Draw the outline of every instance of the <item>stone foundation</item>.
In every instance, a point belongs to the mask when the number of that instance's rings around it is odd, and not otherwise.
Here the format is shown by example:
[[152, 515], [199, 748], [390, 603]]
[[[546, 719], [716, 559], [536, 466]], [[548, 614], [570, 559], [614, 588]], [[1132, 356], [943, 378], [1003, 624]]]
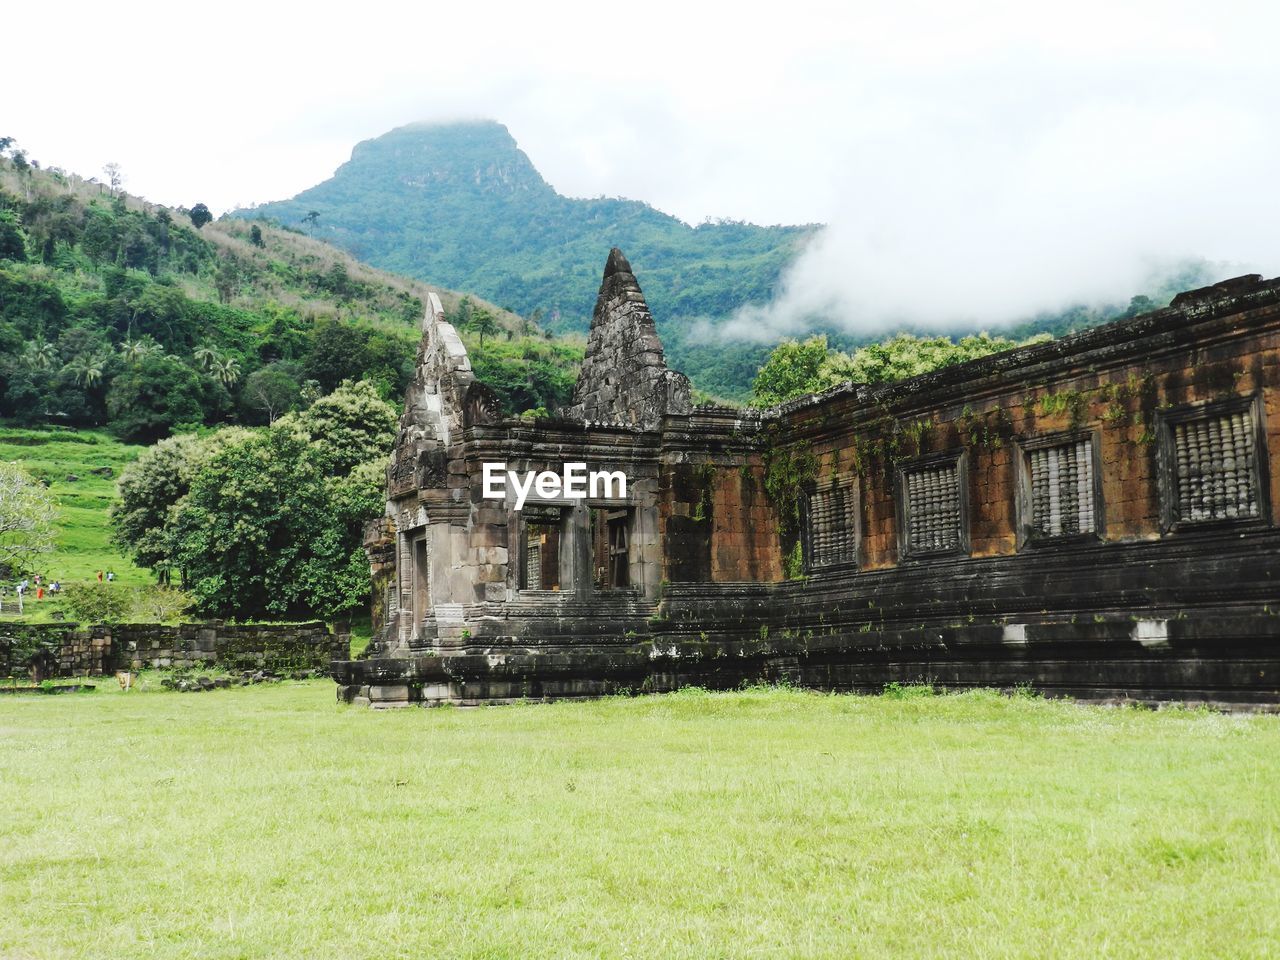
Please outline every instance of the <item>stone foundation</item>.
[[673, 691], [687, 685], [727, 690], [753, 683], [787, 683], [820, 690], [877, 693], [888, 683], [927, 684], [948, 689], [989, 687], [1089, 700], [1128, 699], [1145, 702], [1184, 702], [1280, 709], [1280, 618], [1225, 612], [1171, 620], [1115, 619], [1103, 615], [1030, 623], [968, 624], [931, 628], [897, 625], [851, 634], [834, 630], [821, 635], [692, 639], [673, 637], [572, 653], [491, 653], [348, 662], [336, 665], [339, 700], [381, 708], [449, 703], [471, 706], [529, 699], [548, 700]]

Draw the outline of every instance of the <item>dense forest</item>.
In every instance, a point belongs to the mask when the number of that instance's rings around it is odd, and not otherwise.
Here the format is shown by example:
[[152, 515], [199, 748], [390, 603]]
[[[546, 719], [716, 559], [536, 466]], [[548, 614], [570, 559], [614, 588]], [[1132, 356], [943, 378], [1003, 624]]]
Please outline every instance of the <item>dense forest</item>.
[[[385, 397], [398, 401], [412, 371], [428, 285], [375, 270], [300, 232], [238, 221], [213, 222], [201, 203], [182, 211], [156, 206], [123, 193], [114, 167], [101, 183], [40, 166], [9, 142], [0, 161], [0, 416], [24, 424], [106, 425], [126, 440], [150, 442], [182, 429], [225, 423], [266, 424], [331, 392], [343, 381], [368, 381]], [[536, 325], [482, 300], [438, 289], [451, 317], [462, 325], [476, 361], [514, 413], [553, 407], [567, 400], [581, 355], [581, 343], [554, 342]]]

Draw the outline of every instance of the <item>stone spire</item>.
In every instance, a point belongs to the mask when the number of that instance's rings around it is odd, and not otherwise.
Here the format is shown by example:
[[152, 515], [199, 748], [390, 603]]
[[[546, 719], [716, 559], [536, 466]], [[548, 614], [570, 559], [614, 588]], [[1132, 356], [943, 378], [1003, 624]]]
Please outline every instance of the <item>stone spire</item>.
[[651, 313], [627, 259], [617, 247], [608, 256], [590, 330], [589, 339], [569, 417], [591, 421], [638, 426], [647, 429], [656, 429], [667, 414], [688, 414], [692, 409], [689, 382], [683, 375], [668, 369]]

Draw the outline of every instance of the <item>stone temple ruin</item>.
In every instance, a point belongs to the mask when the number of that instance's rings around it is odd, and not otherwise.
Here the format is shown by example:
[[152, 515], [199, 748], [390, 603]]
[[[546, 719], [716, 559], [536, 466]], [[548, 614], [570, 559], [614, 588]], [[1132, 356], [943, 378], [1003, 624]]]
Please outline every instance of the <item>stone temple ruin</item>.
[[[361, 659], [333, 663], [341, 699], [383, 706], [423, 703], [482, 703], [780, 681], [826, 689], [874, 691], [893, 681], [1013, 687], [1081, 697], [1280, 704], [1280, 462], [1280, 281], [1249, 276], [1181, 294], [1165, 309], [888, 385], [848, 384], [760, 412], [691, 404], [688, 380], [667, 368], [651, 315], [629, 263], [617, 249], [609, 255], [573, 403], [554, 420], [505, 417], [496, 396], [474, 377], [463, 345], [433, 297], [387, 481], [387, 515], [366, 532], [373, 579], [375, 639]], [[532, 491], [523, 506], [481, 496], [486, 462], [558, 474], [567, 462], [626, 474], [627, 486], [578, 499]]]

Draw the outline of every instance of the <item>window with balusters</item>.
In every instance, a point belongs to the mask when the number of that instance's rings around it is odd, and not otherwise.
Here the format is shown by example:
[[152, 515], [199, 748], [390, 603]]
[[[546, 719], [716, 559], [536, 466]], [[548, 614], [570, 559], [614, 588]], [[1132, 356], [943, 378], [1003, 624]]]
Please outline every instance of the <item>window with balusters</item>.
[[1161, 426], [1162, 482], [1162, 517], [1166, 528], [1187, 524], [1259, 520], [1264, 516], [1265, 499], [1262, 495], [1265, 455], [1259, 424], [1258, 404], [1252, 397], [1163, 413]]
[[858, 533], [858, 512], [857, 489], [852, 477], [829, 482], [810, 493], [807, 500], [805, 540], [806, 565], [810, 570], [856, 563], [857, 557]]
[[967, 520], [967, 493], [964, 472], [964, 456], [959, 455], [905, 467], [899, 470], [897, 496], [900, 520], [899, 539], [902, 554], [907, 558], [968, 551]]
[[1043, 542], [1098, 534], [1101, 530], [1100, 490], [1097, 481], [1095, 441], [1091, 433], [1036, 439], [1024, 445], [1020, 509], [1023, 537], [1032, 542]]

